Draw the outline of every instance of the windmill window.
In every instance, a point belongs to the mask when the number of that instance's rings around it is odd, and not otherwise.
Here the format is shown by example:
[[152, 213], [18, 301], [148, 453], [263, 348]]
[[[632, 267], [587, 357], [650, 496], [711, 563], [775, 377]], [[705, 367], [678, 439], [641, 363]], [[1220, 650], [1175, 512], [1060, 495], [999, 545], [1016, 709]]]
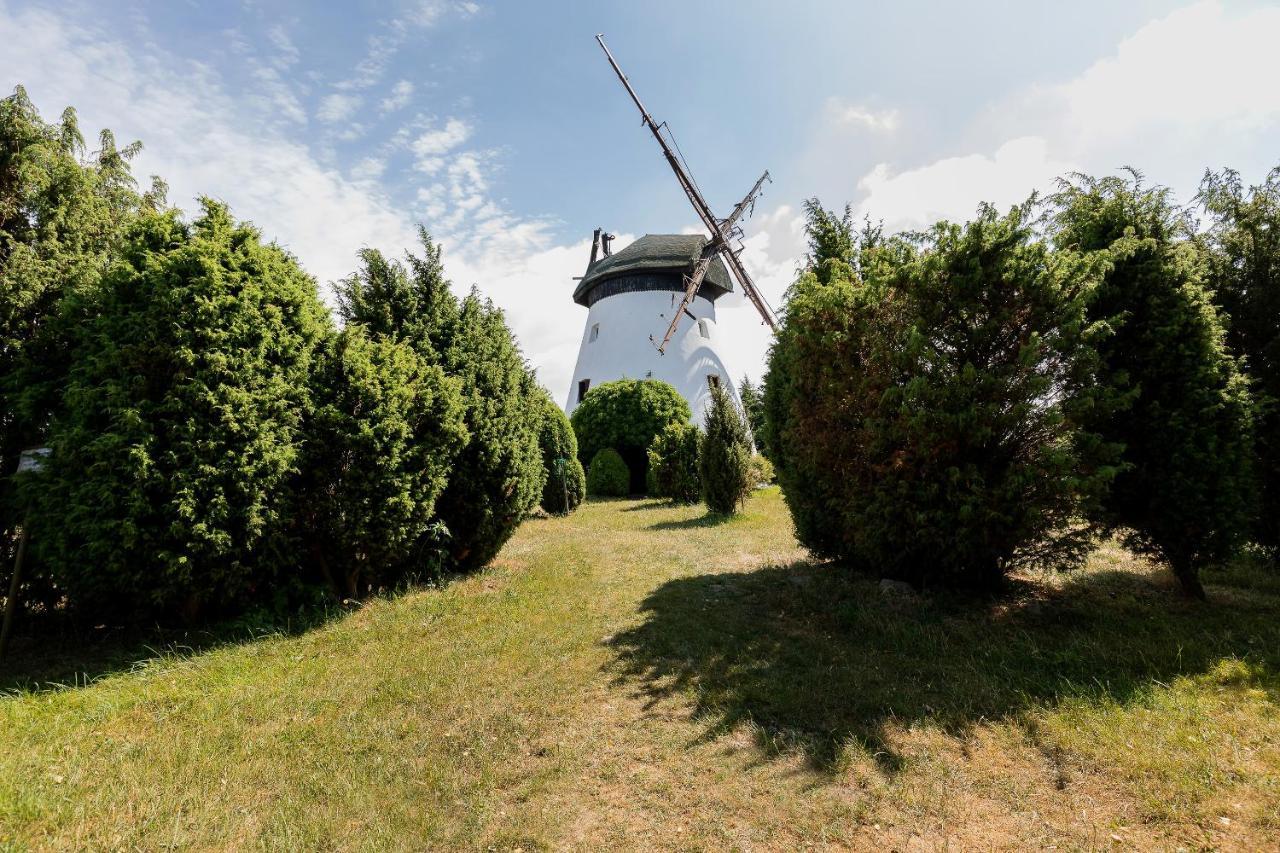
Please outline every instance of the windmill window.
[[698, 326], [701, 337], [706, 338], [710, 338], [708, 322], [704, 319], [700, 319], [698, 322]]
[[597, 323], [592, 325], [589, 337], [589, 342], [595, 342], [599, 335], [599, 324]]
[[590, 379], [583, 379], [578, 382], [578, 402], [580, 403], [588, 391], [590, 386]]

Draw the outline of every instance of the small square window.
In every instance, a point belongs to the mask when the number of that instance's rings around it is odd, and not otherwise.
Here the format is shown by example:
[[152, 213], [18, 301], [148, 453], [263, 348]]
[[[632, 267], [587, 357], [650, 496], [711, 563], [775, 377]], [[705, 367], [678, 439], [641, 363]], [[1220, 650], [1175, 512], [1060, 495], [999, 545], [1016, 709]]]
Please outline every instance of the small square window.
[[706, 338], [710, 338], [709, 329], [709, 325], [705, 319], [700, 319], [698, 322], [698, 326], [701, 337]]
[[583, 379], [578, 382], [578, 402], [580, 403], [589, 390], [590, 384], [590, 379]]
[[592, 325], [589, 337], [589, 342], [595, 342], [599, 335], [599, 323]]

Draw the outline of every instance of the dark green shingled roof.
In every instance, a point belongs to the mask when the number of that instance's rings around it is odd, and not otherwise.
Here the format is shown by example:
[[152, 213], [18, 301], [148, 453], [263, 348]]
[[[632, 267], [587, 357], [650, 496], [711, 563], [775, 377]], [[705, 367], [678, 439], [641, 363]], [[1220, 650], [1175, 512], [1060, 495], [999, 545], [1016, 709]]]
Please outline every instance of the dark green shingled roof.
[[[641, 272], [689, 272], [708, 240], [704, 235], [647, 234], [610, 256], [598, 259], [588, 270], [575, 290], [573, 299], [580, 304], [586, 304], [586, 295], [593, 287], [607, 280], [630, 273]], [[703, 295], [713, 298], [733, 291], [732, 281], [721, 259], [717, 256], [712, 262], [700, 290]]]

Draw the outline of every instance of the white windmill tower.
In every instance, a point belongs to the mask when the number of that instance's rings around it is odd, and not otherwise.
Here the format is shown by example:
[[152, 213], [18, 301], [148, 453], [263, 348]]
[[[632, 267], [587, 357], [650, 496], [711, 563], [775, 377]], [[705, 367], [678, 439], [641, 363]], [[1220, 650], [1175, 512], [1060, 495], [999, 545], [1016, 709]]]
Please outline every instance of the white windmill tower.
[[[591, 386], [619, 378], [655, 378], [671, 383], [688, 402], [697, 422], [704, 419], [712, 384], [725, 387], [736, 400], [737, 394], [718, 348], [724, 340], [716, 322], [715, 301], [734, 289], [734, 279], [771, 329], [775, 327], [774, 316], [739, 259], [741, 248], [730, 247], [742, 237], [736, 222], [752, 208], [768, 175], [767, 171], [725, 220], [716, 218], [683, 163], [639, 99], [600, 36], [596, 38], [627, 91], [710, 235], [646, 235], [615, 254], [610, 251], [610, 236], [597, 229], [588, 267], [574, 293], [574, 301], [589, 309], [566, 409], [571, 412]], [[686, 317], [692, 321], [680, 332], [681, 321]]]

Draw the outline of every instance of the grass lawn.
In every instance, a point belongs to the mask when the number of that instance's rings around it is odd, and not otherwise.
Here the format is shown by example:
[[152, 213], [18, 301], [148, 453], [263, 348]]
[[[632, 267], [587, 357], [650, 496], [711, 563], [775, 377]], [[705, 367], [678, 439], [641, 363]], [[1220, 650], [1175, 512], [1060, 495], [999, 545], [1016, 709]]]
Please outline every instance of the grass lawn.
[[876, 581], [805, 561], [776, 490], [753, 497], [745, 516], [715, 524], [701, 510], [640, 501], [593, 502], [568, 519], [530, 520], [489, 570], [445, 586], [374, 602], [307, 632], [263, 637], [180, 654], [105, 655], [91, 666], [99, 678], [56, 686], [29, 681], [47, 665], [27, 643], [0, 704], [0, 836], [15, 848], [555, 849], [1038, 848], [1275, 848], [1280, 837], [1280, 580], [1239, 570], [1208, 577], [1209, 604], [1182, 601], [1164, 572], [1108, 544], [1084, 571], [1064, 576], [1022, 578], [1002, 600], [936, 594], [907, 600], [882, 596]]

